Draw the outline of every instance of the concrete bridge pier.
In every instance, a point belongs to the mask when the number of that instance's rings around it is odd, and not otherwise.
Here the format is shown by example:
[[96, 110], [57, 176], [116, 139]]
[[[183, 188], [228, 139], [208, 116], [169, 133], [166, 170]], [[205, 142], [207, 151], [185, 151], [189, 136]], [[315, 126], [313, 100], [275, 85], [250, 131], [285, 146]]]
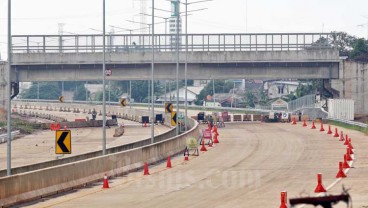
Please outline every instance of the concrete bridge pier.
[[6, 120], [6, 103], [8, 99], [7, 98], [7, 82], [6, 77], [7, 79], [7, 67], [5, 63], [0, 63], [0, 122]]
[[355, 114], [360, 115], [368, 115], [368, 64], [366, 63], [358, 62], [350, 60], [341, 60], [339, 67], [339, 79], [331, 80], [331, 87], [339, 91], [341, 99], [354, 99], [354, 108]]

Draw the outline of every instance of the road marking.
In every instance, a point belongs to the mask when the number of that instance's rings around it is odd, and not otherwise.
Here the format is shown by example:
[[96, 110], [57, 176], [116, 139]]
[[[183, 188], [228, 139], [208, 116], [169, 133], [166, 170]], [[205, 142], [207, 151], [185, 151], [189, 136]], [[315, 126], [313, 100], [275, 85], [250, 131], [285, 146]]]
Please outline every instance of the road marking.
[[[327, 191], [329, 190], [339, 183], [343, 178], [339, 178], [337, 179], [326, 188]], [[353, 160], [349, 162], [350, 167], [354, 167], [353, 166], [355, 159], [355, 154]], [[319, 196], [318, 197], [324, 196], [328, 193], [326, 192], [327, 193], [320, 193], [315, 196]], [[349, 168], [345, 170], [344, 173], [347, 175], [351, 168]], [[296, 208], [304, 208], [305, 206], [306, 205], [301, 205]]]

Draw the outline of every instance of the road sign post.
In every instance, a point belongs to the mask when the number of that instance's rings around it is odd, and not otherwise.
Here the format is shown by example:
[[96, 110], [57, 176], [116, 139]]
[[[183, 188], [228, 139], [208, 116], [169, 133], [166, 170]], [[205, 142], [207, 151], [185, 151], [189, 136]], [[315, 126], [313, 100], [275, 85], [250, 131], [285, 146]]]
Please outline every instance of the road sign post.
[[121, 98], [123, 99], [120, 99], [120, 105], [121, 107], [125, 107], [127, 104], [127, 100], [125, 98]]
[[172, 126], [176, 126], [177, 120], [177, 116], [176, 111], [172, 111], [171, 114], [171, 124]]
[[165, 103], [165, 113], [169, 113], [173, 112], [173, 107], [172, 103]]
[[58, 130], [56, 131], [55, 144], [55, 153], [58, 154], [71, 154], [71, 131], [69, 130]]
[[60, 96], [59, 98], [59, 102], [63, 103], [64, 101], [64, 96]]

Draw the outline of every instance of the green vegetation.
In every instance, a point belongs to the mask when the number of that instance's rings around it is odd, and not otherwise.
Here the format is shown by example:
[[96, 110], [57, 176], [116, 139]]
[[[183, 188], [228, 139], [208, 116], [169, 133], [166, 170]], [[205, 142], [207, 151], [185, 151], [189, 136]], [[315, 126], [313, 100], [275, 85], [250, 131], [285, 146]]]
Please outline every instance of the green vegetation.
[[368, 134], [368, 127], [365, 128], [358, 126], [353, 125], [340, 122], [336, 121], [332, 121], [328, 120], [326, 123], [337, 126], [342, 127], [348, 129], [359, 131], [365, 133], [367, 136]]
[[[12, 118], [11, 123], [12, 129], [15, 130], [21, 130], [19, 131], [23, 134], [32, 134], [35, 130], [33, 124], [26, 121], [22, 120], [18, 118]], [[6, 128], [7, 124], [6, 122], [0, 122], [0, 127], [3, 128], [3, 127]]]
[[[61, 94], [61, 90], [59, 88], [57, 83], [53, 82], [43, 82], [39, 84], [39, 98], [42, 99], [47, 99], [54, 100], [58, 99]], [[37, 83], [33, 83], [31, 87], [20, 94], [21, 98], [26, 99], [37, 99], [38, 93], [38, 85]]]
[[[216, 80], [214, 84], [215, 92], [216, 93], [228, 93], [233, 87], [233, 82], [231, 81], [220, 80]], [[195, 104], [199, 105], [203, 105], [203, 101], [206, 99], [207, 95], [209, 95], [213, 96], [213, 81], [210, 81], [203, 89], [197, 97], [197, 100]]]
[[[87, 100], [86, 99], [86, 89], [84, 85], [81, 85], [77, 86], [74, 94], [73, 97], [74, 100], [83, 101]], [[87, 90], [87, 94], [88, 98], [90, 96], [90, 92], [88, 91]]]
[[366, 40], [362, 38], [358, 38], [354, 36], [350, 35], [345, 32], [333, 32], [333, 34], [329, 37], [330, 39], [330, 45], [335, 47], [339, 50], [340, 56], [348, 56], [350, 60], [351, 59], [356, 61], [367, 62], [368, 62], [368, 40]]

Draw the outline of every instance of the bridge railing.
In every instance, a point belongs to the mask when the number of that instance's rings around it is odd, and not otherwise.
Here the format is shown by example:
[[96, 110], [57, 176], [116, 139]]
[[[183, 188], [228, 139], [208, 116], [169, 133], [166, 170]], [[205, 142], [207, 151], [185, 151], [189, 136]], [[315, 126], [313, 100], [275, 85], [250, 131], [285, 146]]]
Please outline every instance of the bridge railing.
[[[188, 51], [280, 51], [301, 50], [319, 48], [332, 48], [328, 41], [332, 33], [261, 33], [233, 34], [227, 33], [225, 34], [188, 34]], [[16, 35], [12, 36], [12, 41], [13, 45], [12, 49], [13, 53], [85, 53], [102, 52], [103, 48], [103, 36], [100, 34], [85, 34], [81, 35]], [[148, 51], [152, 51], [151, 41], [152, 38], [150, 34], [134, 34], [130, 35], [122, 34], [110, 34], [106, 36], [106, 52], [113, 52]], [[176, 51], [175, 35], [167, 34], [158, 34], [154, 36], [155, 45], [154, 50], [163, 52], [168, 51]], [[185, 34], [181, 34], [179, 38], [179, 51], [185, 51]]]

